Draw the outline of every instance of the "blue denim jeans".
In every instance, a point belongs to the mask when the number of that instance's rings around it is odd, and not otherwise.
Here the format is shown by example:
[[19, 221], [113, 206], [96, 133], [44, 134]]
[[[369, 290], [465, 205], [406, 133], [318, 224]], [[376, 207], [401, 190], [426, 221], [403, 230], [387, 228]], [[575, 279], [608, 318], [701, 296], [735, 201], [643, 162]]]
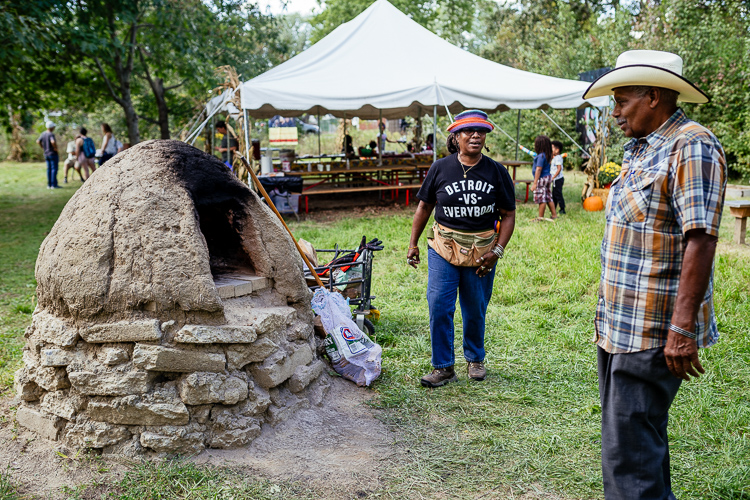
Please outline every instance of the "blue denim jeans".
[[57, 178], [59, 163], [59, 158], [58, 153], [50, 156], [45, 156], [47, 167], [47, 173], [48, 187], [55, 187], [58, 185]]
[[456, 297], [457, 291], [463, 319], [463, 349], [466, 362], [482, 362], [485, 357], [484, 340], [486, 311], [491, 297], [495, 270], [494, 266], [489, 274], [480, 278], [476, 273], [476, 267], [461, 267], [450, 264], [432, 249], [428, 247], [428, 276], [427, 297], [429, 309], [433, 367], [438, 368], [449, 367], [455, 365], [454, 344], [454, 315], [456, 308]]

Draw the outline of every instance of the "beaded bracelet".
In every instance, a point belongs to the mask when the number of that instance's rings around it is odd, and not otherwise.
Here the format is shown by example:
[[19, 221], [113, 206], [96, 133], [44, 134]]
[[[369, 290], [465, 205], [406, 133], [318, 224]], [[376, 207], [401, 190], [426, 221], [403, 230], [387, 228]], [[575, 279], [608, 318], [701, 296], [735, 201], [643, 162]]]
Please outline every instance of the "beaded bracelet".
[[696, 340], [698, 335], [694, 332], [690, 332], [671, 323], [669, 328], [670, 330], [687, 337], [691, 339]]
[[418, 249], [420, 247], [416, 246], [414, 247], [409, 247], [408, 250], [414, 249]]
[[492, 249], [492, 253], [499, 259], [502, 259], [504, 254], [504, 247], [499, 244]]

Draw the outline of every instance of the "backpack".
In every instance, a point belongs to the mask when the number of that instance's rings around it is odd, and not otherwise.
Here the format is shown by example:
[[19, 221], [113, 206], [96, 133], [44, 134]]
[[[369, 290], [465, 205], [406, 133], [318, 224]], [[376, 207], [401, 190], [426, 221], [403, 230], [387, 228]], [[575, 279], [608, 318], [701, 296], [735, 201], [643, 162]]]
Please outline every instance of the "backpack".
[[89, 137], [86, 137], [83, 139], [82, 150], [86, 158], [94, 158], [96, 155], [96, 147], [93, 140]]

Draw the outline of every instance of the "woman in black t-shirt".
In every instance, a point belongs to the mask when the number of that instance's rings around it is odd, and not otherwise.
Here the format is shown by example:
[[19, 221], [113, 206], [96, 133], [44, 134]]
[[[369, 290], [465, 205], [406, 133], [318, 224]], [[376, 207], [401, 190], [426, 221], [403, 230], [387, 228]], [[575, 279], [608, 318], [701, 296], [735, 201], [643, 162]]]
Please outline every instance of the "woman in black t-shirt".
[[438, 387], [457, 380], [454, 368], [454, 318], [457, 291], [463, 319], [463, 347], [469, 379], [482, 380], [486, 377], [484, 343], [485, 317], [492, 290], [495, 267], [513, 233], [515, 222], [515, 200], [513, 182], [505, 167], [482, 154], [487, 133], [493, 129], [484, 112], [474, 110], [460, 113], [449, 127], [448, 149], [451, 155], [436, 162], [432, 165], [417, 195], [420, 201], [414, 217], [406, 263], [416, 268], [420, 261], [418, 241], [431, 215], [435, 210], [435, 223], [428, 233], [428, 278], [427, 297], [429, 307], [433, 371], [420, 380], [425, 387]]

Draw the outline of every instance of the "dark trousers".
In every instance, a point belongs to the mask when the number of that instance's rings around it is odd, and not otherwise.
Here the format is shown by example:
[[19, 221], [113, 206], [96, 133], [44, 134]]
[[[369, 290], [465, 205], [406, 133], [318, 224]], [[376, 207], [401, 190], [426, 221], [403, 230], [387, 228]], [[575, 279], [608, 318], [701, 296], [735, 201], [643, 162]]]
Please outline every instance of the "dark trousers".
[[102, 153], [102, 155], [99, 159], [98, 163], [100, 167], [102, 166], [110, 159], [114, 156], [114, 154], [104, 153]]
[[59, 157], [56, 153], [50, 156], [45, 156], [46, 163], [47, 167], [47, 173], [48, 187], [54, 187], [58, 186], [57, 177], [59, 165]]
[[554, 181], [554, 186], [552, 194], [554, 204], [557, 210], [558, 204], [561, 212], [565, 212], [565, 201], [563, 197], [563, 193], [564, 177]]
[[602, 468], [605, 499], [610, 500], [657, 500], [674, 499], [671, 489], [667, 429], [668, 411], [679, 388], [682, 380], [672, 375], [667, 368], [663, 347], [634, 353], [611, 354], [598, 347], [598, 369], [599, 387], [602, 410]]

